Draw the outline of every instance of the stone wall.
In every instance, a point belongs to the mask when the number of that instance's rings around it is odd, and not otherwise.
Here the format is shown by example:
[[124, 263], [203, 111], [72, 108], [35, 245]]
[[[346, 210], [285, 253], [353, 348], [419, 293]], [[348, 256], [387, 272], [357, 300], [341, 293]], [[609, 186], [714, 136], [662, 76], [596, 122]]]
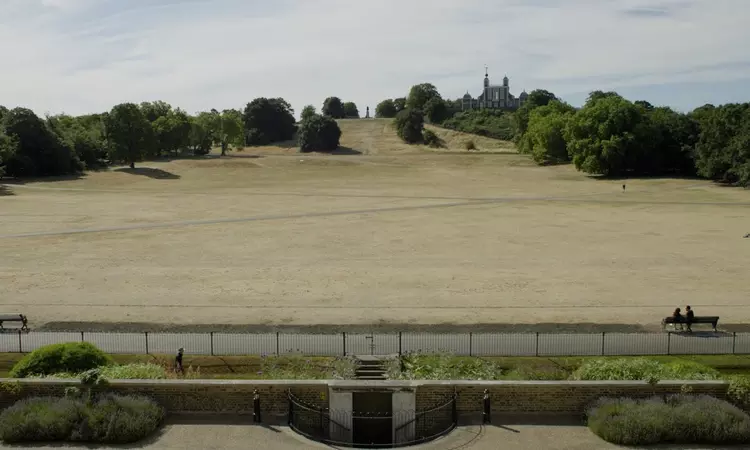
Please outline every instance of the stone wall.
[[[707, 394], [720, 398], [726, 398], [728, 383], [721, 381], [662, 381], [655, 385], [640, 381], [394, 381], [255, 380], [122, 380], [110, 382], [110, 390], [122, 394], [134, 394], [152, 397], [172, 413], [204, 413], [209, 412], [243, 414], [252, 412], [253, 391], [258, 389], [265, 423], [284, 419], [288, 410], [287, 392], [291, 392], [302, 401], [320, 408], [328, 408], [328, 388], [343, 391], [372, 390], [415, 391], [417, 411], [432, 408], [446, 401], [456, 392], [458, 396], [457, 409], [462, 414], [482, 412], [483, 391], [488, 388], [493, 412], [516, 412], [581, 413], [588, 404], [601, 397], [642, 397], [679, 393], [686, 385], [695, 393]], [[63, 396], [66, 388], [80, 386], [77, 380], [0, 380], [0, 408], [8, 406], [20, 398], [31, 396]]]

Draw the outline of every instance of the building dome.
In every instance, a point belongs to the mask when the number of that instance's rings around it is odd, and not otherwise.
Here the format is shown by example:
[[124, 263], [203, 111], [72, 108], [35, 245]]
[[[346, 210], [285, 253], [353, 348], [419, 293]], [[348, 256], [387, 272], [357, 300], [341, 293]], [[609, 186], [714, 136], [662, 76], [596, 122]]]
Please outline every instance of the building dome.
[[524, 90], [520, 95], [519, 98], [522, 99], [526, 99], [528, 97], [528, 93]]
[[467, 92], [463, 97], [463, 99], [471, 99], [471, 95]]

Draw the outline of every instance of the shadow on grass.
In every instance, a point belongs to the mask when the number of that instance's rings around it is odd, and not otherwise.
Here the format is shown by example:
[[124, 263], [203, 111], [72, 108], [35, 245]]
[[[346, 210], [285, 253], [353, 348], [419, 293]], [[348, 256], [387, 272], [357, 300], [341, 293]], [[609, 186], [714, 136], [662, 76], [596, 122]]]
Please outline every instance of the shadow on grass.
[[86, 173], [79, 173], [77, 174], [63, 175], [57, 176], [43, 177], [13, 178], [3, 179], [2, 183], [9, 186], [16, 185], [23, 185], [33, 183], [53, 182], [64, 181], [71, 181], [78, 180], [82, 179], [86, 177]]
[[0, 185], [0, 197], [5, 196], [11, 196], [16, 194], [7, 186], [5, 185]]
[[132, 175], [136, 175], [148, 177], [153, 179], [172, 180], [180, 179], [181, 177], [179, 175], [160, 169], [145, 167], [137, 167], [133, 169], [129, 168], [123, 168], [115, 169], [115, 172], [120, 172], [127, 173]]
[[350, 147], [340, 146], [335, 150], [329, 153], [335, 155], [360, 155], [363, 153], [360, 151], [352, 148]]
[[696, 176], [673, 174], [650, 175], [640, 174], [635, 174], [631, 175], [619, 175], [615, 176], [593, 175], [588, 175], [588, 178], [593, 180], [608, 181], [610, 182], [615, 181], [631, 181], [662, 180], [680, 180], [703, 181], [710, 181], [696, 175]]

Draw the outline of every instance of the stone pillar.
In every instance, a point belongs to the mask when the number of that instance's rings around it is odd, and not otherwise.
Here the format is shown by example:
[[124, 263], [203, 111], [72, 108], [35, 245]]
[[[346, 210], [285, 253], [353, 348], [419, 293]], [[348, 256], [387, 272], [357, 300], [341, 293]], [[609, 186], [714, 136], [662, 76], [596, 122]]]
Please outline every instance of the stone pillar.
[[366, 117], [364, 118], [370, 118], [369, 106], [367, 106], [366, 111]]
[[[414, 391], [396, 391], [392, 395], [393, 431], [393, 443], [397, 444], [411, 441], [415, 439], [416, 425], [413, 421], [416, 416], [416, 397]], [[399, 428], [406, 423], [410, 424], [402, 428]]]
[[329, 431], [330, 439], [338, 442], [353, 443], [353, 423], [352, 418], [353, 400], [353, 396], [352, 392], [342, 392], [329, 389], [329, 412], [330, 416]]

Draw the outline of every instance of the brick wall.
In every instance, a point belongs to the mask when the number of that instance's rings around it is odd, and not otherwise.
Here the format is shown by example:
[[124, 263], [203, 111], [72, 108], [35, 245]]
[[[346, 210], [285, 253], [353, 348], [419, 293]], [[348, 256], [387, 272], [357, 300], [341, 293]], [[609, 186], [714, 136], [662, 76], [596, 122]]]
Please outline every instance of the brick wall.
[[640, 398], [660, 395], [680, 393], [684, 386], [689, 386], [694, 394], [706, 394], [721, 398], [726, 398], [728, 383], [720, 381], [662, 381], [655, 385], [651, 385], [644, 381], [520, 381], [472, 382], [455, 381], [451, 382], [420, 382], [416, 395], [417, 410], [428, 409], [440, 404], [450, 397], [454, 391], [458, 394], [457, 407], [459, 413], [472, 413], [482, 411], [484, 389], [489, 390], [492, 412], [501, 412], [582, 413], [588, 404], [601, 397], [621, 397]]
[[[328, 408], [328, 387], [345, 390], [394, 390], [411, 389], [416, 391], [416, 409], [421, 410], [432, 408], [448, 400], [454, 391], [458, 393], [457, 411], [464, 414], [481, 412], [484, 389], [489, 390], [493, 412], [520, 412], [581, 413], [588, 404], [601, 397], [642, 397], [680, 393], [683, 386], [689, 386], [693, 393], [707, 394], [720, 398], [726, 397], [728, 383], [720, 381], [663, 381], [653, 385], [639, 381], [493, 381], [489, 382], [473, 381], [360, 381], [232, 380], [122, 380], [110, 382], [110, 390], [122, 394], [136, 394], [152, 397], [172, 413], [252, 413], [253, 390], [258, 389], [265, 421], [281, 420], [286, 416], [288, 408], [287, 394], [289, 390], [304, 402], [323, 408]], [[66, 388], [78, 386], [78, 380], [0, 380], [0, 408], [10, 405], [17, 399], [30, 396], [63, 396]], [[20, 383], [20, 394], [12, 394], [16, 385]]]
[[[144, 395], [154, 399], [172, 413], [205, 413], [209, 412], [228, 413], [253, 413], [253, 390], [257, 389], [260, 395], [262, 414], [269, 419], [285, 417], [288, 411], [288, 391], [306, 403], [324, 408], [328, 408], [328, 384], [324, 381], [276, 381], [266, 380], [252, 381], [218, 380], [151, 380], [147, 381], [127, 380], [111, 381], [108, 390], [125, 395]], [[0, 389], [0, 408], [8, 406], [18, 399], [33, 396], [63, 396], [66, 388], [79, 386], [78, 380], [0, 380], [5, 387]], [[14, 395], [10, 393], [15, 383], [20, 383], [20, 394]]]

